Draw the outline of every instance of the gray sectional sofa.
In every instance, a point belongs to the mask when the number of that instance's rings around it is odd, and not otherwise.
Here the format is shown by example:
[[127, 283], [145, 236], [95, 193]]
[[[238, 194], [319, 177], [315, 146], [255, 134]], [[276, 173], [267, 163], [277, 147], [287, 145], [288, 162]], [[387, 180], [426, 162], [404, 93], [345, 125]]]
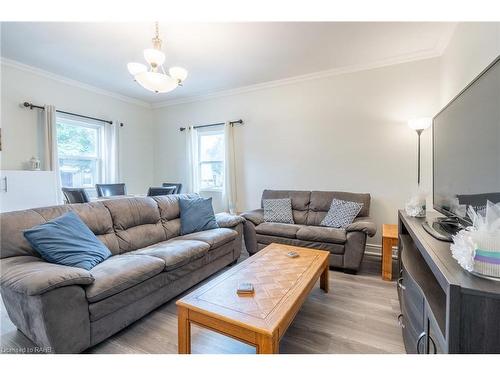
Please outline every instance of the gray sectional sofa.
[[[104, 340], [156, 308], [239, 258], [242, 247], [243, 218], [226, 214], [216, 215], [220, 228], [180, 236], [179, 195], [157, 197], [125, 198], [82, 204], [66, 205], [4, 213], [0, 215], [1, 231], [1, 294], [10, 318], [17, 327], [38, 346], [57, 353], [77, 353]], [[113, 255], [89, 271], [83, 269], [48, 263], [42, 260], [25, 239], [22, 231], [62, 215], [71, 210], [75, 211], [100, 240], [109, 248]]]
[[[374, 236], [376, 232], [375, 222], [369, 217], [370, 205], [370, 194], [361, 194], [345, 192], [269, 190], [263, 190], [262, 199], [291, 198], [294, 224], [288, 224], [265, 222], [262, 208], [246, 212], [241, 215], [247, 220], [244, 224], [244, 234], [246, 249], [251, 254], [255, 253], [273, 242], [325, 250], [330, 252], [329, 262], [331, 267], [336, 267], [353, 272], [358, 272], [364, 253], [367, 236]], [[329, 209], [333, 198], [363, 203], [363, 207], [354, 222], [345, 229], [339, 229], [319, 226]]]

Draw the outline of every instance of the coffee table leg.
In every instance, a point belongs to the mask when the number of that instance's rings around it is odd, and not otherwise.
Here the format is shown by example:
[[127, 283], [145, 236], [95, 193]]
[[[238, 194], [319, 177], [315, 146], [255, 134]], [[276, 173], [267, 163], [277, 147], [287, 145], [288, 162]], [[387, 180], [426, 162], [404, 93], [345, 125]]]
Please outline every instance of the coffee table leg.
[[320, 288], [326, 293], [328, 293], [329, 289], [329, 268], [328, 263], [327, 263], [320, 277]]
[[256, 353], [259, 354], [279, 354], [279, 342], [277, 338], [275, 337], [259, 334], [257, 334]]
[[188, 316], [188, 310], [184, 307], [178, 305], [178, 354], [191, 354], [191, 331], [190, 322]]

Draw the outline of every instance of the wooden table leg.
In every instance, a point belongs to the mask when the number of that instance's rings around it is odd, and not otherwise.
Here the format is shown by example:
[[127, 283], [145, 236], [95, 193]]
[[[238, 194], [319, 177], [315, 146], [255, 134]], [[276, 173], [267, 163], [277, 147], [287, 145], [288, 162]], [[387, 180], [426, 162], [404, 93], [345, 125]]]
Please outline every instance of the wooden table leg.
[[383, 238], [382, 243], [382, 276], [383, 280], [388, 280], [388, 281], [392, 280], [392, 252], [393, 240], [390, 238]]
[[178, 354], [191, 354], [191, 328], [189, 318], [188, 309], [182, 306], [178, 306]]
[[320, 277], [320, 288], [326, 293], [330, 292], [329, 291], [329, 266], [327, 262], [325, 266], [325, 267]]
[[259, 354], [279, 354], [279, 342], [277, 338], [276, 337], [259, 334], [257, 334], [256, 353]]

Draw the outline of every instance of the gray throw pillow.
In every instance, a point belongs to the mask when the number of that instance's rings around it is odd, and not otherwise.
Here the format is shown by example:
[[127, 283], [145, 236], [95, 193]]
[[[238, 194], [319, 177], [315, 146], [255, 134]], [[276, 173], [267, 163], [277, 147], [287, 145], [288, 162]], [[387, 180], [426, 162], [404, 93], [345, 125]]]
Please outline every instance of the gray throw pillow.
[[327, 214], [320, 224], [322, 226], [332, 227], [337, 228], [345, 228], [352, 223], [362, 209], [363, 205], [362, 203], [333, 199], [329, 210]]
[[264, 217], [264, 221], [269, 222], [285, 223], [292, 224], [294, 223], [292, 210], [291, 199], [289, 198], [282, 199], [263, 199]]

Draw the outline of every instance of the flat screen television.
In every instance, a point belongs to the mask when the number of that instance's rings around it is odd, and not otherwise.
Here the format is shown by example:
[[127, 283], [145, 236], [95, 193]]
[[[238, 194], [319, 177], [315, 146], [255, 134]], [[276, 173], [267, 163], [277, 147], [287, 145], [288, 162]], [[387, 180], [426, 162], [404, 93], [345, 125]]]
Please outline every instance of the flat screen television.
[[433, 204], [435, 209], [446, 216], [449, 222], [454, 220], [463, 226], [471, 223], [466, 210], [470, 205], [478, 211], [484, 211], [487, 200], [495, 203], [500, 202], [500, 55], [477, 77], [433, 118]]

